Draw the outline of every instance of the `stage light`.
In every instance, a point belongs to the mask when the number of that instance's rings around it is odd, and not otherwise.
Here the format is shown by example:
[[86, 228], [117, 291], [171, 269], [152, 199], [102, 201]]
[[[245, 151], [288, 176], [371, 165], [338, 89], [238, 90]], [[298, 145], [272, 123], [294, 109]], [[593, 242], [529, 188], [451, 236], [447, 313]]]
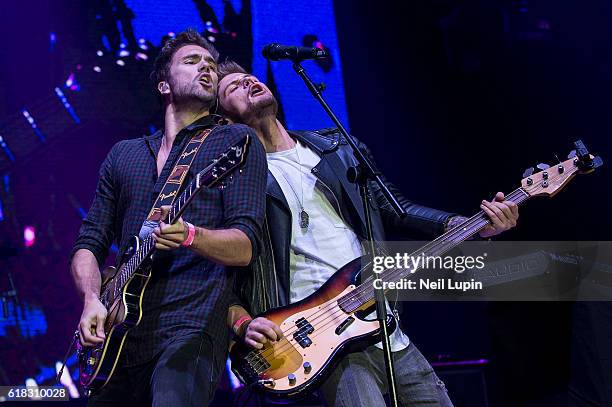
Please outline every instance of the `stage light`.
[[0, 134], [0, 148], [2, 148], [9, 159], [9, 160], [14, 162], [15, 160], [14, 156], [6, 143], [3, 137]]
[[138, 41], [138, 44], [139, 48], [145, 51], [147, 51], [149, 48], [147, 44], [146, 45], [146, 40], [144, 38], [140, 38]]
[[[73, 381], [71, 375], [70, 377], [68, 366], [65, 366], [60, 379], [60, 383], [66, 388], [67, 388], [71, 398], [79, 398], [80, 396], [77, 388]], [[56, 370], [56, 374], [58, 374], [62, 366], [62, 362], [58, 361], [55, 365]]]
[[125, 49], [126, 48], [126, 44], [124, 43], [120, 43], [120, 47], [121, 49]]
[[[26, 387], [30, 387], [36, 389], [38, 389], [38, 383], [35, 382], [37, 381], [30, 377], [29, 376], [26, 380]], [[31, 400], [42, 400], [42, 398], [40, 396], [36, 397], [37, 396], [33, 396], [28, 398]], [[31, 393], [33, 394], [37, 394], [39, 392], [35, 391]]]
[[75, 123], [79, 124], [80, 123], [80, 119], [79, 118], [70, 104], [62, 91], [59, 87], [54, 88], [56, 94], [75, 122]]
[[122, 49], [121, 51], [120, 49], [118, 56], [121, 57], [125, 57], [130, 55], [130, 52], [128, 50], [124, 49]]
[[36, 236], [35, 227], [31, 226], [26, 226], [24, 229], [24, 243], [25, 247], [31, 247], [35, 244]]
[[26, 109], [22, 109], [22, 114], [28, 122], [32, 128], [36, 135], [40, 140], [40, 141], [44, 142], [46, 137], [44, 135], [38, 127], [34, 119], [31, 115]]
[[57, 37], [55, 33], [54, 32], [50, 32], [49, 39], [49, 52], [53, 52], [54, 51], [57, 39]]
[[100, 57], [104, 55], [103, 51], [101, 50], [97, 50], [96, 54]]
[[175, 38], [176, 34], [173, 32], [168, 32], [168, 36], [171, 38]]
[[[27, 378], [25, 382], [25, 385], [28, 387], [34, 388], [38, 389], [38, 384], [34, 378]], [[31, 400], [41, 400], [41, 397], [36, 397], [32, 396], [34, 397], [30, 397]], [[38, 393], [36, 391], [32, 393], [34, 394]]]
[[226, 370], [229, 380], [230, 387], [234, 390], [238, 389], [238, 388], [242, 387], [242, 384], [235, 374], [233, 372], [231, 368], [231, 363], [229, 357], [226, 361]]
[[135, 59], [138, 60], [144, 60], [144, 61], [148, 60], [148, 56], [145, 54], [141, 52], [137, 52], [135, 56]]
[[94, 66], [93, 69], [95, 72], [100, 73], [102, 71], [101, 67], [97, 66]]
[[209, 42], [214, 43], [216, 40], [214, 37], [210, 36], [207, 37], [207, 38]]
[[116, 64], [120, 66], [125, 66], [125, 62], [122, 60], [120, 59], [116, 61]]
[[79, 91], [80, 87], [75, 78], [75, 75], [72, 71], [65, 82], [65, 87], [73, 91]]

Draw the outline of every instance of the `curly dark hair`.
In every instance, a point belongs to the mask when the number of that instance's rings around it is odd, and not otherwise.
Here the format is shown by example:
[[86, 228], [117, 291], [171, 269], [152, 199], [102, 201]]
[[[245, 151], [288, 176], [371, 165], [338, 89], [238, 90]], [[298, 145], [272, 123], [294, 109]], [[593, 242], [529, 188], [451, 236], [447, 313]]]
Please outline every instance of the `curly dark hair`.
[[150, 75], [150, 78], [154, 81], [156, 86], [159, 82], [168, 80], [172, 58], [177, 50], [186, 45], [196, 45], [200, 46], [208, 51], [216, 62], [218, 61], [219, 53], [213, 45], [203, 37], [195, 30], [191, 28], [180, 33], [173, 38], [167, 39], [155, 60], [153, 70]]

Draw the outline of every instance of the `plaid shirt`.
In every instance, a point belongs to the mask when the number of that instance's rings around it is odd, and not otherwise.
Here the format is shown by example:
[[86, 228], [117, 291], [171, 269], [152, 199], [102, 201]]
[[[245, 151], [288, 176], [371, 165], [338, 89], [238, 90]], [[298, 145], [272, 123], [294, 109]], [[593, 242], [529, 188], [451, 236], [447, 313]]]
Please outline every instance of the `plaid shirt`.
[[[185, 247], [172, 251], [157, 251], [154, 257], [152, 276], [145, 291], [143, 302], [143, 316], [140, 324], [130, 331], [124, 346], [124, 362], [129, 365], [141, 363], [151, 359], [173, 339], [183, 335], [205, 332], [226, 350], [228, 331], [226, 324], [227, 308], [232, 299], [231, 289], [235, 272], [245, 272], [245, 269], [226, 268], [198, 255]], [[112, 243], [117, 242], [122, 254], [129, 246], [131, 237], [138, 234], [146, 217], [179, 155], [190, 138], [218, 121], [219, 116], [206, 116], [181, 130], [175, 140], [159, 179], [157, 175], [156, 157], [161, 145], [162, 132], [144, 138], [121, 141], [113, 147], [101, 167], [99, 180], [93, 204], [81, 228], [72, 253], [79, 249], [88, 249], [95, 255], [99, 264], [103, 264]], [[242, 173], [236, 171], [232, 181], [224, 188], [203, 189], [184, 212], [183, 219], [196, 225], [212, 229], [239, 229], [247, 235], [253, 246], [253, 259], [259, 253], [261, 231], [264, 215], [267, 166], [264, 149], [252, 129], [243, 125], [219, 125], [207, 138], [191, 167], [183, 187], [189, 184], [196, 174], [231, 145], [248, 133], [251, 137], [251, 144]]]

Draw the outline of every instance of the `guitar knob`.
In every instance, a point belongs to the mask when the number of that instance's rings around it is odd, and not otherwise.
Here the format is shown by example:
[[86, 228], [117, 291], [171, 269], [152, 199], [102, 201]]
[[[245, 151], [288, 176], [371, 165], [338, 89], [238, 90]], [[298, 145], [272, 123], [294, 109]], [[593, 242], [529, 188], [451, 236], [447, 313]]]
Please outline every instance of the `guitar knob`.
[[289, 385], [293, 385], [292, 386], [296, 384], [296, 380], [297, 380], [295, 375], [294, 374], [290, 374], [288, 375]]
[[305, 374], [309, 374], [311, 372], [312, 368], [311, 364], [309, 362], [305, 362], [303, 365], [304, 371]]

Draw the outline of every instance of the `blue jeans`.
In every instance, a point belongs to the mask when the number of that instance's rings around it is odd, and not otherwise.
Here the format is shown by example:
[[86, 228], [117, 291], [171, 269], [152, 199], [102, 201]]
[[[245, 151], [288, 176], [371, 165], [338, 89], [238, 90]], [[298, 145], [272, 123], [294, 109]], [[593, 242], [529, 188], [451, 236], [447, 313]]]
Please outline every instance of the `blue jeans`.
[[[383, 351], [373, 346], [369, 346], [365, 351], [349, 354], [342, 359], [320, 389], [320, 393], [328, 407], [362, 406], [369, 407], [385, 406], [386, 382], [386, 375]], [[397, 387], [398, 401], [401, 406], [432, 406], [453, 407], [452, 403], [448, 396], [444, 383], [438, 378], [431, 366], [416, 347], [411, 343], [406, 349], [393, 353]]]

